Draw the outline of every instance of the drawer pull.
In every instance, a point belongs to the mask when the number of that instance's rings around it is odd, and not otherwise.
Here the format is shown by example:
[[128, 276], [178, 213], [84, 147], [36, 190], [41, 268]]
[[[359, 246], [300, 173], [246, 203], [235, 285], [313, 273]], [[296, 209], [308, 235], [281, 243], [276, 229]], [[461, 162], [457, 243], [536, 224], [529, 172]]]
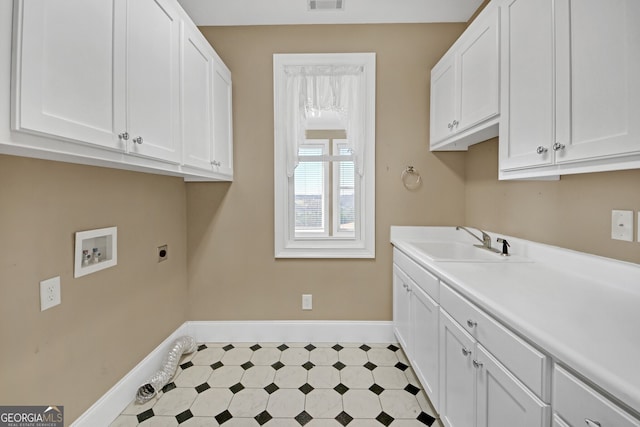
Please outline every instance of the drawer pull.
[[472, 352], [473, 351], [463, 347], [462, 350], [462, 354], [465, 356], [469, 356]]
[[590, 427], [601, 427], [601, 423], [597, 421], [592, 420], [587, 418], [585, 421], [586, 425]]
[[473, 328], [477, 326], [477, 322], [474, 321], [470, 319], [466, 321], [468, 322], [467, 323], [468, 327]]
[[476, 361], [478, 360], [473, 360], [473, 362], [472, 362], [474, 367], [477, 368], [481, 368], [483, 365], [483, 363]]

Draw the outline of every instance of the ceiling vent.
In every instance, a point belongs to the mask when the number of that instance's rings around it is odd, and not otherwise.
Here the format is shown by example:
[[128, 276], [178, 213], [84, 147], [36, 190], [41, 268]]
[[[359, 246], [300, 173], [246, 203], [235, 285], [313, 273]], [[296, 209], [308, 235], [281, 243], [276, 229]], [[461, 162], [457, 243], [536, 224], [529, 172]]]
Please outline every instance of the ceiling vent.
[[344, 0], [308, 0], [308, 4], [309, 10], [344, 10]]

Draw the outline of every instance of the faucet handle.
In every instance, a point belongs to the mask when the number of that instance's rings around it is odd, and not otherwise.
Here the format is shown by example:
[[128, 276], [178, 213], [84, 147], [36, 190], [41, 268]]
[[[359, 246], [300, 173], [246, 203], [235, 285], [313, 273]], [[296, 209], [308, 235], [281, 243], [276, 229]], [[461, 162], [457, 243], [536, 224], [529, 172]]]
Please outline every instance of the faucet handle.
[[509, 256], [508, 249], [509, 246], [510, 248], [510, 245], [506, 239], [502, 238], [498, 237], [500, 238], [497, 238], [497, 242], [503, 244], [502, 251], [502, 255], [505, 256]]

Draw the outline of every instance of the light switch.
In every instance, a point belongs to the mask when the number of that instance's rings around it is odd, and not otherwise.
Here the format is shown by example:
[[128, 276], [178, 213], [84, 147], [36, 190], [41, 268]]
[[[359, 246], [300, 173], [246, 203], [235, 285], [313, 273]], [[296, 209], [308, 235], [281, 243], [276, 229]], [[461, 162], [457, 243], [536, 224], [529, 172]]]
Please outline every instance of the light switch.
[[612, 239], [633, 242], [633, 217], [634, 212], [629, 210], [612, 210], [611, 237]]

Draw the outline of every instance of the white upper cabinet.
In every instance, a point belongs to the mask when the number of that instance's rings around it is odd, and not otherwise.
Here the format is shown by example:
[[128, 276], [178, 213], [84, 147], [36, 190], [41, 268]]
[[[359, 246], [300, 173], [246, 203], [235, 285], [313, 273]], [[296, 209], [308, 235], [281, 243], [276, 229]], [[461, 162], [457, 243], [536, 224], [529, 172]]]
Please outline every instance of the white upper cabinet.
[[498, 134], [497, 125], [499, 110], [499, 16], [497, 7], [491, 2], [479, 15], [431, 72], [431, 96], [430, 121], [431, 140], [430, 145], [432, 150], [466, 150], [469, 145], [488, 139]]
[[213, 161], [214, 171], [221, 174], [229, 176], [233, 176], [233, 138], [232, 115], [232, 87], [231, 72], [219, 58], [214, 61], [213, 86], [214, 96], [213, 100], [214, 136], [214, 146]]
[[640, 3], [635, 0], [583, 0], [579, 1], [561, 0], [506, 0], [502, 6], [502, 89], [500, 135], [500, 178], [524, 178], [640, 167], [640, 96], [640, 26]]
[[52, 136], [91, 144], [115, 150], [124, 150], [124, 144], [117, 136], [120, 131], [125, 129], [124, 88], [124, 51], [123, 2], [115, 0], [96, 1], [78, 0], [28, 0], [14, 3], [14, 14], [22, 19], [15, 19], [16, 33], [14, 56], [14, 98], [18, 101], [13, 110], [13, 129]]
[[14, 7], [12, 97], [12, 126], [14, 130], [35, 134], [44, 138], [16, 134], [11, 141], [2, 142], [5, 153], [179, 176], [189, 180], [230, 180], [232, 176], [231, 74], [204, 37], [175, 0], [15, 0]]
[[126, 3], [128, 8], [127, 21], [127, 131], [130, 137], [129, 153], [156, 158], [176, 163], [180, 163], [179, 136], [179, 41], [180, 19], [178, 10], [170, 0], [130, 0]]
[[211, 171], [213, 167], [213, 86], [212, 82], [214, 55], [209, 45], [202, 38], [197, 31], [189, 26], [184, 25], [182, 36], [182, 67], [181, 74], [182, 96], [182, 136], [184, 152], [183, 159], [184, 164], [205, 170]]

